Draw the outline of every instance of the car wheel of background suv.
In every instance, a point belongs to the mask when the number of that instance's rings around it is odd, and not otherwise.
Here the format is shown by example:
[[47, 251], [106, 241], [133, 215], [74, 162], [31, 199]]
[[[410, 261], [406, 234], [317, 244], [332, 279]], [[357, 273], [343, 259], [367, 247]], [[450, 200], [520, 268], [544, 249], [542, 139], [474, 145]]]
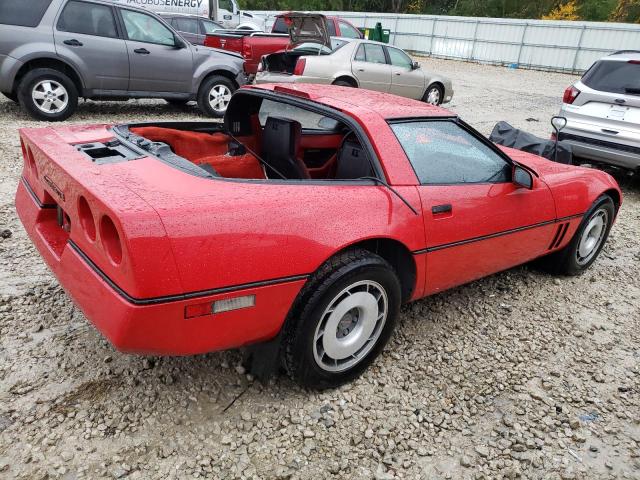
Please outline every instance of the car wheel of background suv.
[[198, 107], [208, 116], [213, 117], [220, 117], [224, 116], [232, 95], [236, 89], [232, 81], [225, 77], [216, 75], [208, 78], [201, 84], [197, 98]]
[[78, 99], [78, 92], [74, 83], [68, 76], [58, 70], [47, 68], [38, 68], [28, 72], [22, 79], [18, 88], [18, 98], [21, 105], [32, 117], [39, 120], [54, 121], [63, 121], [73, 114], [77, 107]]

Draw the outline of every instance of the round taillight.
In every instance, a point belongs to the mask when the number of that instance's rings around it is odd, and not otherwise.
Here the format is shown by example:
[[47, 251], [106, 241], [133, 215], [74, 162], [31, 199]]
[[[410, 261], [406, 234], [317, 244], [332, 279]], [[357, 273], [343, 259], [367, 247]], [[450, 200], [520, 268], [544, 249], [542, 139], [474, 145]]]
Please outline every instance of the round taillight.
[[105, 215], [101, 218], [100, 225], [100, 234], [103, 246], [107, 255], [112, 262], [117, 265], [121, 263], [122, 257], [122, 246], [119, 234], [115, 225], [111, 218]]
[[78, 212], [79, 222], [85, 234], [90, 241], [95, 241], [96, 237], [96, 229], [94, 217], [91, 209], [85, 197], [80, 196], [78, 200]]

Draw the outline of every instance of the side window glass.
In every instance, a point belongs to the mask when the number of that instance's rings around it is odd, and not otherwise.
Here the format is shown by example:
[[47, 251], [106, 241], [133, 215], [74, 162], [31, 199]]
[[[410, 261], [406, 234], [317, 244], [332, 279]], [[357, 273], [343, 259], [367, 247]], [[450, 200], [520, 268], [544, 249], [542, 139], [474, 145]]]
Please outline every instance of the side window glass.
[[429, 121], [427, 122], [412, 122], [392, 124], [391, 127], [410, 161], [421, 184], [505, 183], [511, 181], [511, 165], [488, 146], [452, 121]]
[[60, 31], [98, 36], [115, 38], [118, 36], [113, 12], [111, 7], [104, 5], [89, 3], [78, 1], [70, 1], [65, 6], [58, 20], [56, 28]]
[[361, 44], [358, 49], [354, 58], [354, 60], [358, 61], [362, 61], [362, 62], [366, 61], [365, 53], [364, 48], [364, 44]]
[[184, 18], [176, 18], [174, 26], [178, 31], [188, 33], [197, 34], [199, 33], [198, 22], [197, 20]]
[[336, 31], [335, 24], [334, 20], [329, 18], [328, 20], [327, 18], [327, 27], [329, 35], [330, 36], [336, 36]]
[[386, 64], [386, 58], [384, 52], [383, 47], [380, 45], [365, 43], [364, 46], [366, 61], [372, 63]]
[[204, 26], [204, 30], [205, 34], [211, 34], [215, 32], [217, 30], [225, 28], [223, 26], [210, 21], [202, 21], [202, 25]]
[[233, 9], [232, 2], [229, 0], [219, 0], [218, 4], [220, 9], [228, 10], [229, 12], [233, 13]]
[[345, 22], [341, 21], [340, 24], [340, 29], [341, 35], [342, 37], [353, 38], [361, 38], [360, 32], [355, 29], [354, 27], [349, 24]]
[[409, 56], [400, 50], [395, 48], [387, 47], [388, 54], [392, 65], [408, 69], [412, 69], [412, 61]]
[[122, 9], [121, 11], [127, 35], [130, 40], [172, 46], [176, 45], [173, 32], [152, 16], [140, 12]]

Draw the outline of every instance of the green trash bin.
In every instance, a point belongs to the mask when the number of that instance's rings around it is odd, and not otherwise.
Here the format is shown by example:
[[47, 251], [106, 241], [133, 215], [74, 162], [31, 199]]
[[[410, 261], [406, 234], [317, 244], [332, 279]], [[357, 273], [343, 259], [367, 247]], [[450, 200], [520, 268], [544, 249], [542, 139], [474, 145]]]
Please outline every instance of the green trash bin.
[[385, 43], [389, 43], [390, 35], [390, 29], [383, 29], [381, 23], [377, 22], [374, 28], [359, 28], [365, 39], [376, 41], [379, 41]]

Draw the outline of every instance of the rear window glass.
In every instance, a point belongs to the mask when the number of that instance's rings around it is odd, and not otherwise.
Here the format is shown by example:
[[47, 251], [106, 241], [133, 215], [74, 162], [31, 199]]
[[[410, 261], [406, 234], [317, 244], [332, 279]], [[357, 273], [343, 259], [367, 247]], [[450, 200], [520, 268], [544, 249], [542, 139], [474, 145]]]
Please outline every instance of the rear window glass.
[[272, 33], [277, 33], [284, 34], [288, 33], [288, 29], [283, 17], [277, 17], [272, 29]]
[[37, 26], [40, 22], [52, 0], [0, 0], [0, 24], [33, 27]]
[[323, 115], [292, 105], [280, 102], [264, 99], [259, 110], [259, 123], [264, 126], [268, 117], [273, 116], [282, 117], [298, 121], [304, 130], [318, 130], [333, 131], [338, 129], [339, 122]]
[[596, 63], [582, 78], [582, 83], [595, 90], [617, 93], [625, 93], [640, 94], [640, 63], [632, 63], [625, 61], [621, 61], [603, 60]]

